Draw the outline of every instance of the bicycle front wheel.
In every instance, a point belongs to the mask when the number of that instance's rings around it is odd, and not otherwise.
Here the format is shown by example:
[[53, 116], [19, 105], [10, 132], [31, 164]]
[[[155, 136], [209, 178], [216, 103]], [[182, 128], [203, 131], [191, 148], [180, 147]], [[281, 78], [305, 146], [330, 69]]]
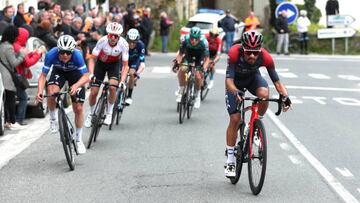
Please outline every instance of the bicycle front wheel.
[[70, 170], [74, 170], [75, 168], [75, 156], [72, 150], [73, 150], [71, 135], [69, 130], [69, 126], [68, 126], [66, 117], [65, 113], [63, 109], [60, 109], [58, 114], [58, 118], [59, 126], [60, 137], [63, 147], [66, 159], [68, 164], [70, 168]]
[[241, 175], [243, 163], [244, 154], [243, 150], [244, 136], [243, 138], [245, 124], [243, 123], [242, 123], [239, 128], [238, 133], [238, 138], [239, 136], [238, 143], [235, 148], [236, 166], [236, 175], [234, 178], [230, 178], [230, 180], [232, 184], [236, 184], [239, 180]]
[[181, 100], [179, 104], [179, 123], [182, 124], [184, 120], [186, 112], [186, 109], [188, 101], [187, 96], [187, 94], [186, 91], [184, 95], [183, 93]]
[[187, 101], [188, 99], [187, 106], [187, 117], [189, 120], [192, 114], [195, 98], [195, 92], [194, 87], [195, 89], [194, 82], [195, 84], [194, 78], [190, 78], [188, 83], [187, 90]]
[[250, 154], [248, 165], [248, 172], [249, 182], [251, 190], [254, 195], [258, 195], [260, 193], [264, 183], [266, 170], [267, 158], [267, 150], [266, 135], [265, 130], [263, 124], [261, 120], [255, 120], [253, 128], [253, 133], [250, 138], [252, 140], [251, 145], [249, 148], [249, 156]]
[[120, 103], [117, 109], [116, 125], [118, 125], [122, 117], [122, 115], [126, 106], [125, 100], [126, 98], [126, 94], [123, 92], [121, 92], [119, 96], [119, 99]]
[[112, 115], [112, 119], [110, 124], [109, 126], [109, 130], [112, 130], [113, 124], [115, 124], [116, 121], [119, 113], [118, 107], [120, 102], [120, 99], [119, 94], [121, 93], [118, 93], [116, 99], [115, 103], [114, 104]]
[[201, 94], [200, 94], [202, 102], [205, 99], [208, 94], [209, 91], [208, 86], [208, 85], [210, 81], [210, 71], [208, 71], [204, 73], [205, 76], [204, 77], [203, 86], [202, 84], [201, 90]]
[[92, 125], [90, 134], [88, 140], [87, 146], [88, 150], [90, 148], [93, 141], [95, 142], [96, 140], [96, 138], [100, 130], [100, 128], [102, 124], [103, 110], [102, 110], [104, 107], [104, 98], [101, 96], [99, 99], [98, 103], [96, 105], [94, 114], [92, 116]]

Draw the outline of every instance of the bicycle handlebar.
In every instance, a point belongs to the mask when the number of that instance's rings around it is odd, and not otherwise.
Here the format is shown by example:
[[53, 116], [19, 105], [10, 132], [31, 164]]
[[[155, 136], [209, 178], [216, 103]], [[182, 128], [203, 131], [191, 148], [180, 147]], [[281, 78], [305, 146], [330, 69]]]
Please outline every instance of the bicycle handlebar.
[[[114, 85], [109, 83], [108, 81], [104, 81], [95, 79], [96, 80], [92, 80], [91, 82], [95, 82], [103, 84], [106, 86], [112, 86], [116, 88], [119, 88], [118, 85]], [[86, 88], [88, 89], [92, 88], [91, 87], [91, 85]]]
[[[271, 98], [269, 99], [254, 97], [243, 97], [243, 100], [249, 100], [253, 102], [254, 103], [258, 103], [262, 101], [267, 101], [274, 102], [278, 103], [278, 109], [276, 113], [274, 114], [278, 116], [281, 114], [282, 108], [282, 102], [283, 104], [282, 99], [280, 95], [278, 99]], [[239, 102], [239, 106], [241, 105]]]

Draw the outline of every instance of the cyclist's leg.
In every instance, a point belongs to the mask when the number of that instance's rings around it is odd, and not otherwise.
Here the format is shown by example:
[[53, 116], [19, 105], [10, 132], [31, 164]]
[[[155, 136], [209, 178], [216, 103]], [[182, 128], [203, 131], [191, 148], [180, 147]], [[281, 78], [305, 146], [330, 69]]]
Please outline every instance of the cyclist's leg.
[[188, 66], [187, 68], [187, 62], [188, 61], [184, 60], [183, 61], [180, 65], [180, 66], [179, 70], [177, 74], [179, 86], [179, 89], [178, 89], [176, 101], [179, 102], [181, 101], [181, 98], [184, 91], [185, 85], [185, 74], [187, 70]]
[[[112, 85], [118, 86], [120, 78], [120, 74], [121, 64], [119, 61], [108, 65], [107, 73], [109, 80], [109, 84]], [[113, 86], [110, 86], [109, 89], [108, 106], [107, 110], [107, 114], [108, 114], [112, 115], [113, 109], [114, 104], [116, 99], [116, 92], [117, 88]]]
[[[269, 99], [269, 90], [268, 85], [266, 81], [261, 75], [262, 74], [258, 73], [254, 76], [254, 79], [248, 89], [252, 94], [257, 96], [257, 97]], [[266, 113], [269, 103], [269, 102], [265, 101], [267, 102], [260, 102], [259, 105], [259, 110], [258, 112], [260, 116], [262, 116]]]
[[[63, 86], [65, 83], [64, 72], [56, 69], [53, 69], [51, 75], [47, 84], [47, 94], [49, 94], [50, 95], [60, 91], [60, 90]], [[48, 97], [47, 100], [48, 107], [50, 112], [50, 118], [51, 120], [55, 120], [57, 119], [56, 110], [56, 104], [55, 97]]]
[[97, 60], [94, 69], [94, 75], [97, 81], [91, 83], [91, 89], [89, 97], [89, 101], [90, 111], [89, 115], [93, 114], [95, 109], [97, 94], [98, 96], [99, 89], [101, 85], [101, 82], [99, 81], [103, 81], [105, 76], [106, 70], [106, 65], [102, 62], [99, 60]]
[[134, 67], [130, 66], [129, 72], [130, 76], [128, 86], [128, 93], [127, 97], [130, 98], [132, 97], [132, 94], [135, 82], [135, 77], [137, 77], [133, 74], [137, 71], [137, 67]]

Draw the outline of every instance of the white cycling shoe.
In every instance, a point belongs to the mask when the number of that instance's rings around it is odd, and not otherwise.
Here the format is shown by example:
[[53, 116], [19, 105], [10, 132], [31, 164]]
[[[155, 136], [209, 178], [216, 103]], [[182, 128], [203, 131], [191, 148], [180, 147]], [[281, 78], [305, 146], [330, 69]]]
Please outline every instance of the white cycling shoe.
[[91, 127], [92, 123], [92, 115], [89, 113], [86, 118], [84, 125], [86, 128], [87, 128]]
[[199, 96], [195, 98], [194, 108], [199, 109], [201, 104], [201, 100], [200, 96]]
[[231, 178], [235, 177], [236, 175], [236, 167], [235, 163], [227, 163], [225, 166], [225, 172], [224, 172], [226, 177]]
[[208, 89], [212, 89], [214, 85], [214, 81], [212, 80], [210, 80], [208, 86], [207, 87]]
[[103, 123], [105, 124], [103, 125], [110, 125], [112, 121], [112, 113], [108, 114], [110, 113], [106, 114], [106, 117]]
[[85, 154], [86, 153], [86, 149], [84, 144], [83, 143], [81, 139], [80, 141], [76, 141], [77, 149], [79, 154]]

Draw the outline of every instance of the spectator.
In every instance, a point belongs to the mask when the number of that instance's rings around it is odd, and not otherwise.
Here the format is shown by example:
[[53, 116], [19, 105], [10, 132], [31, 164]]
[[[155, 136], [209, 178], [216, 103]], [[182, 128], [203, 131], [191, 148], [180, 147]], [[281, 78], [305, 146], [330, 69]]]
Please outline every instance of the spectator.
[[15, 54], [14, 49], [12, 44], [14, 43], [19, 33], [17, 28], [13, 25], [10, 25], [4, 30], [1, 41], [0, 48], [0, 52], [3, 54], [0, 54], [0, 72], [2, 76], [4, 88], [5, 88], [5, 119], [6, 123], [5, 123], [4, 127], [10, 129], [15, 129], [21, 127], [16, 121], [15, 115], [16, 113], [16, 103], [15, 99], [16, 89], [14, 82], [11, 75], [15, 72], [15, 67], [21, 63], [28, 52], [25, 48], [21, 48], [18, 54]]
[[328, 28], [332, 28], [332, 26], [329, 26], [328, 23], [328, 16], [331, 15], [338, 15], [339, 13], [339, 5], [338, 0], [328, 0], [326, 4], [326, 9], [325, 7], [326, 11], [327, 21], [327, 26]]
[[145, 46], [145, 53], [148, 57], [150, 55], [148, 50], [148, 46], [150, 38], [152, 31], [152, 23], [150, 17], [151, 13], [151, 9], [148, 7], [149, 8], [145, 8], [143, 12], [143, 15], [141, 23], [141, 42], [142, 40]]
[[20, 3], [19, 5], [18, 3], [17, 9], [17, 13], [14, 19], [14, 25], [18, 27], [20, 27], [24, 24], [26, 24], [25, 18], [24, 17], [25, 11], [24, 7], [24, 3]]
[[231, 13], [229, 9], [226, 11], [226, 15], [225, 17], [221, 22], [221, 26], [223, 29], [225, 33], [226, 39], [226, 54], [232, 45], [234, 37], [235, 29], [235, 25], [237, 22], [231, 15]]
[[162, 41], [162, 53], [167, 53], [167, 46], [168, 40], [169, 28], [173, 23], [174, 22], [170, 20], [167, 15], [166, 12], [161, 12], [160, 17], [160, 33]]
[[12, 18], [14, 14], [14, 9], [12, 5], [8, 6], [3, 9], [3, 17], [1, 21], [0, 22], [0, 35], [2, 35], [3, 31], [10, 25], [12, 24]]
[[254, 30], [256, 30], [260, 24], [259, 20], [255, 15], [254, 11], [250, 11], [250, 12], [249, 16], [245, 19], [245, 31]]
[[297, 20], [297, 29], [299, 33], [300, 51], [301, 54], [308, 54], [308, 48], [307, 44], [308, 38], [308, 27], [309, 27], [311, 23], [307, 16], [307, 14], [306, 10], [301, 10], [300, 12], [300, 16]]
[[[17, 72], [25, 77], [25, 78], [30, 79], [32, 78], [32, 74], [30, 69], [29, 68], [33, 65], [37, 63], [41, 57], [42, 54], [46, 51], [45, 48], [41, 48], [35, 51], [31, 52], [30, 52], [26, 55], [24, 59], [16, 68]], [[21, 89], [17, 89], [17, 97], [19, 101], [19, 102], [16, 115], [16, 121], [21, 125], [28, 125], [25, 121], [27, 104], [28, 97], [27, 95], [26, 90]], [[20, 50], [26, 46], [26, 43], [29, 37], [29, 32], [24, 28], [19, 28], [18, 30], [19, 34], [14, 43], [13, 42], [13, 46], [15, 53], [19, 53]]]
[[115, 15], [114, 16], [113, 22], [116, 22], [120, 24], [124, 27], [123, 15], [120, 13]]
[[32, 23], [35, 13], [35, 11], [34, 7], [30, 6], [28, 12], [29, 13], [25, 13], [24, 16], [25, 23], [29, 25]]
[[39, 38], [46, 43], [46, 44], [50, 49], [57, 46], [57, 41], [56, 39], [51, 32], [51, 24], [49, 20], [45, 20], [41, 22], [40, 25], [38, 25], [35, 31], [35, 36]]
[[285, 55], [289, 55], [288, 47], [289, 43], [289, 31], [288, 27], [287, 14], [286, 10], [283, 10], [276, 20], [275, 24], [275, 28], [277, 31], [277, 47], [276, 51], [278, 55], [282, 52], [281, 51], [282, 47], [284, 47], [284, 51]]
[[71, 25], [72, 19], [71, 15], [65, 15], [63, 18], [61, 23], [56, 27], [54, 29], [55, 36], [60, 37], [62, 35], [70, 35], [72, 34], [71, 29]]
[[86, 14], [84, 13], [84, 9], [83, 5], [77, 5], [75, 9], [75, 13], [76, 17], [81, 17], [83, 20], [83, 22], [86, 18]]
[[100, 35], [105, 35], [105, 28], [103, 24], [101, 19], [98, 17], [94, 19], [93, 22], [93, 27], [91, 28], [91, 32], [98, 31], [99, 34], [100, 32]]
[[81, 18], [79, 17], [75, 17], [72, 22], [71, 31], [72, 29], [72, 37], [73, 35], [76, 39], [76, 36], [80, 33], [82, 33], [82, 30], [81, 29], [83, 25], [83, 22]]
[[127, 33], [128, 30], [132, 28], [135, 28], [135, 22], [134, 18], [135, 10], [135, 3], [129, 3], [126, 8], [127, 14], [126, 13], [123, 17], [124, 21], [124, 32], [122, 33]]

